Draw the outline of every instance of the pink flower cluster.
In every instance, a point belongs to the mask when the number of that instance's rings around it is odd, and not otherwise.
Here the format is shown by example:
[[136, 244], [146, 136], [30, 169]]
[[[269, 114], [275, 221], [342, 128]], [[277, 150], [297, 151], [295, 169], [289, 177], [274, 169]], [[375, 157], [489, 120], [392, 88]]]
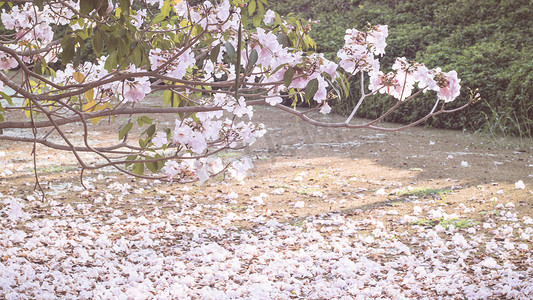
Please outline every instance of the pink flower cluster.
[[151, 70], [154, 71], [162, 67], [162, 73], [165, 73], [165, 75], [176, 79], [180, 79], [184, 78], [188, 71], [196, 62], [194, 54], [190, 48], [183, 50], [181, 54], [177, 55], [181, 49], [176, 49], [172, 51], [164, 51], [160, 49], [154, 49], [150, 50], [149, 58], [151, 65]]
[[[145, 96], [151, 92], [151, 84], [148, 77], [133, 77], [120, 82], [116, 82], [100, 85], [94, 88], [93, 99], [98, 102], [109, 102], [118, 97], [127, 102], [140, 102]], [[104, 67], [105, 59], [99, 59], [97, 63], [85, 62], [84, 64], [74, 68], [72, 64], [67, 64], [64, 70], [60, 70], [56, 71], [56, 76], [54, 82], [61, 85], [65, 85], [81, 83], [85, 84], [98, 81], [108, 77], [109, 72]], [[144, 70], [136, 68], [134, 65], [131, 65], [122, 72], [127, 73], [134, 73], [141, 72]]]
[[[150, 146], [161, 148], [172, 145], [179, 151], [195, 157], [188, 158], [192, 163], [168, 163], [165, 167], [165, 173], [171, 177], [184, 178], [191, 174], [203, 179], [205, 174], [215, 174], [205, 168], [205, 164], [196, 159], [209, 154], [211, 150], [226, 147], [234, 148], [250, 145], [265, 132], [261, 125], [237, 120], [244, 117], [252, 118], [254, 112], [243, 97], [225, 95], [238, 77], [241, 89], [257, 91], [259, 86], [263, 89], [265, 101], [274, 106], [282, 102], [281, 93], [303, 94], [309, 86], [314, 93], [311, 99], [321, 104], [320, 113], [327, 114], [332, 110], [327, 101], [329, 82], [337, 79], [339, 66], [348, 73], [365, 72], [370, 75], [370, 89], [375, 92], [387, 93], [402, 101], [412, 95], [416, 83], [418, 88], [436, 91], [438, 98], [447, 102], [454, 100], [459, 94], [460, 86], [456, 71], [446, 73], [438, 69], [429, 70], [422, 64], [410, 62], [403, 58], [398, 58], [390, 74], [381, 73], [378, 57], [385, 53], [388, 27], [383, 25], [371, 26], [364, 32], [353, 29], [346, 30], [344, 47], [338, 51], [339, 64], [330, 61], [319, 53], [305, 53], [296, 47], [285, 47], [277, 38], [278, 28], [247, 30], [240, 27], [240, 7], [235, 7], [227, 0], [214, 4], [208, 1], [198, 6], [190, 6], [187, 1], [169, 1], [176, 13], [174, 22], [151, 22], [146, 9], [131, 12], [132, 24], [167, 42], [155, 43], [148, 53], [149, 66], [120, 65], [119, 70], [110, 74], [104, 67], [107, 57], [103, 57], [96, 63], [86, 62], [75, 68], [70, 63], [62, 70], [58, 70], [52, 79], [56, 84], [65, 86], [98, 82], [105, 79], [106, 83], [96, 85], [90, 98], [97, 102], [139, 103], [153, 90], [152, 82], [164, 83], [173, 82], [183, 85], [182, 96], [189, 97], [193, 91], [202, 90], [204, 94], [193, 99], [198, 105], [218, 107], [233, 117], [222, 120], [222, 111], [215, 113], [198, 113], [184, 119], [177, 120], [172, 133], [167, 135], [162, 132], [154, 137]], [[94, 20], [88, 19], [83, 22], [72, 22], [80, 17], [74, 13], [80, 5], [72, 1], [62, 1], [58, 3], [45, 4], [42, 12], [30, 3], [15, 7], [10, 11], [1, 13], [1, 19], [6, 29], [16, 31], [17, 43], [8, 45], [19, 51], [41, 49], [53, 41], [52, 25], [70, 25], [74, 33], [95, 26]], [[0, 53], [0, 69], [7, 70], [17, 67], [19, 62], [5, 53]], [[280, 17], [269, 9], [262, 20], [267, 25], [272, 24]], [[56, 59], [60, 46], [44, 54], [47, 62]], [[146, 4], [163, 8], [164, 0], [144, 0]], [[238, 56], [244, 69], [237, 75], [234, 54]], [[223, 92], [216, 92], [217, 85], [213, 83], [224, 77]], [[289, 24], [283, 23], [283, 27], [289, 32], [297, 30]], [[129, 78], [113, 80], [117, 75], [131, 74]], [[216, 48], [220, 49], [215, 57], [209, 52]], [[238, 47], [239, 33], [245, 42]], [[253, 64], [249, 66], [252, 52], [255, 56]], [[203, 98], [207, 92], [213, 94], [212, 98]], [[32, 58], [23, 56], [23, 60], [31, 62]], [[108, 13], [116, 7], [111, 4]], [[170, 145], [167, 136], [173, 138]], [[145, 76], [152, 71], [154, 76]]]
[[388, 94], [402, 101], [411, 96], [416, 83], [418, 88], [436, 91], [439, 100], [443, 100], [446, 102], [452, 102], [460, 93], [460, 86], [456, 71], [444, 72], [439, 68], [430, 70], [423, 64], [409, 61], [404, 58], [397, 58], [393, 66], [393, 72], [386, 74], [380, 71], [380, 63], [376, 57], [385, 54], [386, 38], [388, 34], [388, 28], [384, 25], [378, 25], [370, 28], [367, 32], [363, 32], [353, 29], [347, 29], [345, 37], [345, 44], [343, 48], [338, 51], [337, 55], [340, 60], [339, 64], [345, 71], [353, 74], [357, 72], [367, 72], [370, 76], [370, 80], [369, 89], [373, 92], [377, 91]]
[[[237, 121], [227, 118], [222, 121], [223, 111], [195, 113], [195, 117], [188, 117], [182, 120], [176, 120], [172, 141], [177, 147], [177, 151], [186, 153], [188, 162], [167, 162], [163, 170], [168, 177], [177, 180], [186, 180], [191, 178], [196, 178], [203, 182], [211, 175], [217, 174], [224, 168], [222, 160], [212, 160], [203, 157], [208, 149], [214, 150], [227, 147], [238, 148], [252, 144], [266, 132], [261, 124], [256, 124], [252, 122]], [[205, 104], [222, 108], [226, 112], [232, 113], [235, 117], [240, 118], [247, 116], [251, 119], [253, 112], [252, 107], [248, 107], [242, 97], [238, 100], [228, 94], [217, 93], [211, 101]], [[245, 173], [252, 165], [246, 161], [232, 161], [229, 170], [231, 175], [241, 181]], [[154, 142], [160, 146], [167, 143], [166, 138], [158, 135]]]
[[367, 32], [362, 32], [355, 29], [348, 29], [344, 38], [345, 42], [344, 47], [339, 50], [337, 54], [340, 60], [339, 65], [347, 72], [352, 74], [359, 71], [372, 72], [378, 72], [380, 66], [378, 61], [375, 56], [385, 54], [386, 38], [388, 35], [388, 27], [385, 25], [372, 26]]
[[456, 71], [451, 71], [447, 73], [443, 72], [438, 68], [430, 70], [423, 64], [409, 61], [404, 58], [397, 58], [393, 66], [394, 71], [387, 74], [380, 72], [374, 72], [370, 74], [370, 81], [369, 88], [374, 92], [379, 90], [380, 93], [386, 93], [402, 101], [411, 96], [415, 84], [418, 84], [418, 88], [426, 90], [432, 90], [437, 92], [438, 99], [447, 102], [453, 101], [460, 94], [460, 86]]
[[[74, 15], [73, 9], [79, 9], [79, 4], [72, 1], [64, 1], [66, 5], [60, 2], [44, 5], [43, 11], [29, 2], [19, 6], [13, 6], [9, 12], [3, 11], [0, 16], [2, 23], [7, 30], [14, 30], [15, 41], [6, 45], [11, 49], [19, 51], [35, 50], [47, 46], [53, 41], [54, 33], [51, 25], [65, 25], [69, 24], [70, 20]], [[0, 69], [5, 70], [16, 68], [19, 64], [14, 58], [4, 53], [0, 53]], [[41, 55], [48, 62], [56, 62], [59, 48], [57, 46]], [[37, 57], [29, 56], [23, 56], [22, 58], [26, 63], [30, 63]]]

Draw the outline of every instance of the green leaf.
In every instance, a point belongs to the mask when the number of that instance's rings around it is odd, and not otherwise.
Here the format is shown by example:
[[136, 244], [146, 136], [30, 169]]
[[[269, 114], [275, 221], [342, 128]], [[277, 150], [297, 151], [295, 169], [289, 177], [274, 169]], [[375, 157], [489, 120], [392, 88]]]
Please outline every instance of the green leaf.
[[346, 99], [349, 95], [350, 91], [350, 84], [348, 80], [341, 74], [340, 74], [338, 78], [339, 79], [338, 82], [340, 82], [342, 90], [343, 90], [344, 96]]
[[131, 55], [131, 59], [134, 65], [138, 67], [141, 66], [142, 63], [143, 53], [140, 47], [135, 47]]
[[171, 90], [165, 90], [163, 93], [163, 101], [165, 105], [171, 104], [169, 103], [172, 101], [173, 93]]
[[327, 82], [328, 82], [329, 86], [331, 86], [335, 91], [339, 99], [342, 99], [342, 96], [339, 89], [335, 86], [331, 80], [326, 77], [324, 77]]
[[180, 94], [172, 93], [171, 104], [172, 107], [179, 107], [181, 102], [181, 97], [178, 95]]
[[313, 98], [316, 93], [318, 89], [318, 79], [316, 78], [308, 82], [308, 83], [305, 89], [305, 100], [308, 101]]
[[[130, 6], [130, 0], [119, 0], [121, 10], [126, 14], [129, 14]], [[165, 1], [166, 4], [169, 1]]]
[[138, 42], [139, 41], [135, 40], [131, 42], [129, 46], [129, 49], [132, 50], [136, 48], [137, 48]]
[[274, 70], [270, 72], [270, 76], [274, 75], [276, 73], [281, 69], [285, 67], [288, 64], [282, 64], [278, 66], [277, 66]]
[[263, 18], [260, 14], [256, 14], [253, 19], [253, 24], [255, 27], [259, 27]]
[[104, 65], [105, 70], [107, 70], [108, 72], [112, 72], [110, 71], [115, 68], [116, 62], [116, 52], [112, 52], [106, 60], [105, 64]]
[[145, 149], [149, 141], [149, 138], [145, 139], [140, 138], [138, 141], [139, 146], [143, 149]]
[[292, 66], [288, 68], [283, 77], [283, 80], [286, 87], [288, 88], [292, 82], [294, 75], [294, 70]]
[[263, 3], [259, 2], [257, 3], [259, 11], [259, 15], [261, 15], [264, 19], [265, 10], [264, 12], [264, 7]]
[[[153, 173], [156, 173], [158, 170], [158, 166], [159, 168], [158, 162], [145, 162], [145, 164], [148, 170], [149, 170]], [[149, 158], [148, 156], [147, 158]]]
[[152, 21], [153, 24], [157, 24], [162, 22], [163, 21], [168, 17], [171, 10], [170, 1], [165, 1], [163, 4], [162, 8], [161, 6], [161, 11]]
[[227, 53], [230, 58], [234, 58], [236, 55], [236, 51], [232, 44], [230, 42], [226, 42], [225, 44], [225, 48]]
[[138, 122], [142, 123], [141, 124], [140, 123], [141, 127], [143, 122], [145, 124], [150, 124], [150, 126], [153, 122], [151, 118], [147, 116], [142, 116], [138, 118]]
[[289, 37], [285, 34], [284, 33], [280, 33], [277, 35], [277, 39], [280, 44], [285, 47], [289, 47], [290, 45], [290, 41]]
[[[137, 157], [136, 155], [129, 155], [131, 156], [127, 156], [126, 160], [129, 161], [135, 161]], [[125, 166], [127, 167], [133, 163], [126, 163]]]
[[153, 24], [157, 24], [162, 22], [163, 21], [164, 21], [167, 16], [166, 17], [163, 13], [159, 13], [152, 21]]
[[101, 16], [105, 16], [106, 13], [109, 5], [109, 2], [104, 0], [105, 1], [99, 1], [98, 12], [99, 15]]
[[256, 2], [255, 0], [251, 0], [248, 4], [248, 12], [249, 16], [252, 16], [256, 9]]
[[67, 65], [66, 64], [72, 61], [73, 58], [75, 53], [75, 49], [76, 39], [69, 35], [67, 35], [62, 39], [61, 43], [63, 50], [61, 54], [63, 64]]
[[[163, 161], [158, 161], [158, 169], [161, 169], [164, 165]], [[156, 159], [160, 159], [164, 157], [163, 156], [159, 154], [156, 154], [155, 157]]]
[[94, 4], [95, 4], [93, 0], [80, 0], [80, 13], [84, 15], [87, 15], [91, 13], [91, 12], [94, 8]]
[[145, 167], [143, 162], [139, 162], [134, 164], [133, 165], [132, 172], [137, 175], [143, 175]]
[[162, 8], [161, 6], [161, 11], [164, 15], [168, 16], [172, 8], [171, 7], [170, 2], [172, 1], [164, 1]]
[[95, 52], [96, 56], [100, 56], [103, 50], [104, 46], [104, 38], [103, 33], [99, 30], [95, 30], [94, 35], [92, 41], [93, 51]]
[[147, 136], [150, 138], [154, 135], [156, 130], [156, 126], [153, 124], [151, 125], [147, 128], [145, 132], [146, 132]]
[[248, 28], [248, 17], [244, 15], [244, 10], [241, 10], [241, 19], [240, 17], [241, 22], [244, 27], [244, 28]]
[[85, 26], [85, 19], [83, 18], [79, 18], [78, 21], [79, 26], [82, 28]]
[[210, 54], [210, 59], [213, 63], [217, 63], [219, 52], [220, 54], [220, 50], [221, 44], [217, 44], [212, 50]]
[[119, 132], [119, 140], [122, 140], [128, 133], [131, 129], [132, 129], [133, 123], [129, 122], [122, 127]]
[[247, 73], [250, 73], [254, 67], [258, 59], [258, 54], [256, 50], [254, 49], [250, 52], [247, 69]]
[[35, 72], [39, 75], [43, 75], [43, 72], [42, 74], [43, 67], [40, 59], [38, 59], [35, 63]]

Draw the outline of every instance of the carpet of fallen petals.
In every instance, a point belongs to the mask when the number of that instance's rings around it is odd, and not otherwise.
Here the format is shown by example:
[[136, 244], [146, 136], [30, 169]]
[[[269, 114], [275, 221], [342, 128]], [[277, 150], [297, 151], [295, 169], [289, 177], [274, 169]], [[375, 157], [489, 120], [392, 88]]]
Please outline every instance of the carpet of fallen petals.
[[[494, 297], [529, 299], [533, 297], [533, 259], [531, 245], [533, 238], [533, 218], [517, 215], [514, 203], [496, 204], [493, 212], [469, 228], [412, 225], [418, 220], [429, 219], [447, 220], [461, 217], [467, 206], [450, 208], [455, 214], [447, 214], [435, 199], [414, 200], [412, 213], [399, 216], [397, 210], [381, 208], [369, 211], [333, 212], [305, 216], [282, 222], [263, 207], [272, 195], [264, 193], [245, 197], [234, 192], [194, 197], [189, 187], [182, 187], [176, 197], [162, 190], [147, 198], [146, 191], [158, 191], [158, 182], [137, 190], [128, 184], [115, 182], [96, 192], [80, 191], [81, 201], [43, 203], [31, 196], [24, 199], [0, 194], [0, 299], [50, 299], [58, 297], [76, 299], [236, 299], [286, 299], [293, 298], [322, 299], [345, 298], [365, 299], [378, 297], [399, 299], [452, 298], [484, 299]], [[382, 216], [394, 216], [395, 222], [381, 222]], [[248, 206], [240, 207], [242, 198], [248, 198]], [[144, 201], [136, 210], [132, 203], [136, 201]], [[112, 181], [101, 174], [99, 180]]]

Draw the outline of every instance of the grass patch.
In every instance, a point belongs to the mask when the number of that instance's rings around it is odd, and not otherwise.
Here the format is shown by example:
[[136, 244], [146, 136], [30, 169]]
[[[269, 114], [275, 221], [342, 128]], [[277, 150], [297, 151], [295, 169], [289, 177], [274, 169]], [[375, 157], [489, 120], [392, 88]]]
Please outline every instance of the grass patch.
[[323, 192], [321, 189], [315, 188], [309, 188], [311, 189], [304, 188], [300, 188], [295, 191], [295, 193], [302, 195], [313, 195], [314, 192], [320, 193], [324, 193]]
[[456, 228], [460, 229], [472, 227], [478, 222], [472, 220], [466, 219], [459, 219], [453, 218], [455, 219], [446, 220], [442, 220], [440, 224], [445, 228], [448, 229], [449, 226], [452, 225]]
[[[53, 166], [41, 167], [43, 168], [38, 168], [38, 172], [47, 173], [59, 173], [67, 171], [73, 171], [78, 169], [78, 167], [76, 166], [67, 166], [55, 165], [51, 165]], [[30, 170], [33, 171], [33, 169]]]
[[408, 223], [411, 225], [415, 225], [427, 227], [432, 227], [436, 226], [439, 222], [439, 220], [422, 219], [420, 220], [415, 221]]
[[395, 194], [398, 196], [412, 196], [425, 197], [431, 195], [438, 195], [442, 197], [443, 195], [447, 194], [452, 193], [452, 190], [443, 188], [408, 188], [409, 189], [399, 191]]
[[248, 206], [234, 206], [230, 207], [230, 209], [235, 211], [236, 210], [244, 211], [248, 209]]
[[427, 219], [423, 219], [416, 221], [410, 223], [410, 225], [415, 225], [427, 227], [434, 227], [439, 224], [446, 229], [447, 229], [452, 225], [456, 228], [458, 229], [462, 229], [472, 227], [479, 222], [476, 222], [476, 221], [468, 219], [459, 219], [455, 218], [451, 219], [446, 219], [440, 218], [442, 219], [433, 219], [435, 220]]
[[269, 186], [271, 188], [280, 188], [289, 189], [290, 187], [290, 186], [283, 184], [278, 184]]

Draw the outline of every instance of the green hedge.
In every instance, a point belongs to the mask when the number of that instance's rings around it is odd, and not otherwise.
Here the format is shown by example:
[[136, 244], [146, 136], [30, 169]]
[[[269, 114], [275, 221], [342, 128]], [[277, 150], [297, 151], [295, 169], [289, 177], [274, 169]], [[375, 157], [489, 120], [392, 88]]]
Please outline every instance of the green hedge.
[[[272, 8], [282, 14], [294, 13], [306, 19], [320, 20], [319, 24], [314, 25], [311, 34], [319, 46], [317, 51], [325, 53], [328, 58], [334, 59], [337, 51], [343, 44], [344, 31], [348, 28], [364, 29], [368, 23], [389, 25], [388, 47], [381, 63], [386, 72], [395, 58], [404, 56], [425, 63], [429, 68], [440, 67], [445, 71], [456, 69], [461, 79], [462, 93], [453, 105], [458, 106], [466, 102], [469, 94], [467, 87], [479, 89], [483, 101], [457, 113], [439, 116], [429, 120], [424, 124], [442, 128], [479, 130], [508, 135], [533, 136], [533, 17], [533, 6], [529, 0], [486, 1], [458, 0], [429, 1], [425, 0], [352, 1], [283, 0], [269, 2]], [[433, 94], [429, 93], [414, 101], [406, 104], [388, 117], [387, 121], [406, 123], [421, 117], [430, 110], [435, 98]], [[382, 111], [396, 102], [390, 97], [380, 95], [365, 103], [357, 114], [362, 117], [375, 117]], [[351, 82], [354, 89], [350, 98], [336, 104], [336, 112], [349, 113], [359, 95], [356, 82]]]

